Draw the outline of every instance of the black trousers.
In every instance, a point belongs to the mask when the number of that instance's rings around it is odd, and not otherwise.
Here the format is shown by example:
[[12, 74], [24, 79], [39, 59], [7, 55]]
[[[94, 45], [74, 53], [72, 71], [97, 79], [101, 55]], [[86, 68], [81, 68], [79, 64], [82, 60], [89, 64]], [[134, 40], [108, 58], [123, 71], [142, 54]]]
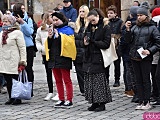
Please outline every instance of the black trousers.
[[18, 80], [18, 75], [14, 74], [3, 74], [5, 79], [7, 83], [7, 89], [9, 97], [10, 98], [11, 98], [11, 94], [12, 86], [12, 78], [16, 80]]
[[159, 58], [156, 71], [155, 77], [157, 85], [158, 92], [159, 96], [159, 100], [158, 100], [160, 103], [160, 58]]
[[139, 100], [139, 102], [144, 102], [142, 101], [146, 102], [150, 101], [151, 93], [151, 85], [150, 76], [152, 61], [143, 61], [145, 60], [140, 61], [136, 61], [132, 60], [132, 63], [135, 75], [135, 79], [136, 85], [137, 93]]
[[34, 55], [35, 55], [34, 46], [29, 46], [31, 47], [26, 47], [27, 53], [27, 64], [26, 69], [25, 67], [27, 74], [29, 83], [30, 82], [32, 82], [32, 97], [33, 95], [33, 90], [34, 76], [33, 70], [32, 66], [33, 68]]
[[84, 71], [83, 73], [82, 67], [83, 63], [74, 63], [76, 71], [78, 82], [81, 94], [82, 93], [84, 93]]
[[[119, 55], [118, 58], [115, 62], [114, 60], [114, 73], [115, 81], [119, 81], [120, 79], [120, 74], [121, 76], [120, 71], [121, 73], [120, 68], [121, 58]], [[109, 66], [105, 68], [105, 73], [108, 81], [109, 79], [109, 70], [110, 66]]]
[[28, 47], [26, 48], [27, 52], [27, 64], [26, 69], [25, 67], [28, 77], [28, 81], [30, 82], [34, 82], [34, 77], [33, 70], [32, 66], [33, 68], [34, 54], [34, 47], [32, 46], [30, 47]]
[[48, 61], [46, 61], [46, 56], [44, 55], [42, 55], [43, 62], [45, 66], [46, 73], [47, 77], [47, 81], [49, 90], [49, 93], [53, 93], [53, 84], [52, 73], [52, 69], [50, 68], [48, 68]]
[[155, 80], [156, 69], [158, 69], [157, 66], [157, 64], [152, 64], [151, 74], [152, 78], [152, 96], [154, 97], [158, 97], [159, 95], [157, 83], [156, 78]]

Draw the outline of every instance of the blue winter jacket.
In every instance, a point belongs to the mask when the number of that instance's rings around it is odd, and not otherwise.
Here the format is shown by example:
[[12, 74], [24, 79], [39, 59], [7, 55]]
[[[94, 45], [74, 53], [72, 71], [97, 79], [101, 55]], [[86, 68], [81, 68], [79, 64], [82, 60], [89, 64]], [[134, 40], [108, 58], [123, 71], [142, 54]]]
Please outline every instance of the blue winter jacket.
[[69, 7], [65, 7], [61, 10], [59, 11], [61, 12], [68, 18], [69, 22], [75, 22], [77, 18], [77, 10], [74, 8], [73, 7], [71, 4]]
[[[31, 18], [27, 18], [29, 17], [28, 16], [26, 12], [23, 19], [25, 21], [23, 25], [22, 23], [21, 26], [20, 24], [21, 30], [23, 33], [26, 45], [26, 47], [34, 46], [32, 35], [34, 31], [33, 26], [33, 22]], [[27, 20], [28, 19], [28, 22]]]

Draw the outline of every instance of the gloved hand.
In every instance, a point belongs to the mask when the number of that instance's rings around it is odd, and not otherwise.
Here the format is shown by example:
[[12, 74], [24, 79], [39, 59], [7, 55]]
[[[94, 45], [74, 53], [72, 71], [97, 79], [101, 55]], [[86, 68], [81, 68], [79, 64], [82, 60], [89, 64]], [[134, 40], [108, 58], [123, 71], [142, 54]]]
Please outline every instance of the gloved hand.
[[18, 70], [18, 72], [20, 72], [25, 69], [25, 66], [23, 65], [19, 65]]

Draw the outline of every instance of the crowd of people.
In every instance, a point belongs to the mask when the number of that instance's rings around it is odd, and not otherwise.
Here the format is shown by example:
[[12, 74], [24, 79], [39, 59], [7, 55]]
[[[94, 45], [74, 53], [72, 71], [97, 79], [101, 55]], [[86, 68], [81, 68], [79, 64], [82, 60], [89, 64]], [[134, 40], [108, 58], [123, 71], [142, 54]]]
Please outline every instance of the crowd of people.
[[[151, 7], [147, 1], [140, 3], [138, 1], [134, 1], [133, 5], [129, 8], [129, 15], [124, 22], [117, 14], [117, 9], [115, 5], [112, 5], [106, 8], [106, 12], [107, 16], [103, 13], [101, 9], [95, 8], [90, 11], [87, 5], [81, 5], [78, 11], [72, 6], [71, 0], [63, 0], [64, 6], [59, 4], [53, 10], [42, 14], [41, 19], [38, 23], [38, 29], [36, 29], [34, 19], [25, 10], [25, 5], [18, 3], [14, 5], [13, 10], [6, 10], [4, 16], [0, 11], [0, 43], [1, 41], [0, 50], [0, 92], [2, 92], [4, 87], [6, 87], [8, 92], [9, 98], [5, 105], [16, 105], [22, 103], [21, 99], [17, 99], [11, 98], [12, 84], [12, 79], [18, 79], [18, 73], [25, 69], [27, 73], [29, 82], [32, 82], [32, 97], [34, 96], [33, 92], [34, 76], [33, 65], [35, 54], [37, 51], [41, 53], [46, 72], [48, 88], [48, 92], [44, 100], [48, 101], [52, 99], [57, 101], [53, 107], [57, 108], [61, 107], [65, 108], [69, 108], [73, 107], [73, 87], [70, 75], [70, 71], [72, 68], [72, 61], [75, 67], [79, 87], [81, 94], [91, 105], [88, 109], [88, 111], [93, 111], [97, 112], [106, 110], [105, 104], [112, 102], [112, 97], [109, 82], [110, 65], [106, 67], [104, 65], [104, 57], [101, 51], [109, 49], [111, 43], [111, 39], [114, 38], [115, 51], [118, 57], [113, 63], [114, 65], [114, 82], [113, 87], [120, 87], [120, 77], [122, 72], [120, 66], [122, 59], [123, 63], [123, 78], [125, 87], [124, 92], [125, 95], [132, 98], [131, 102], [139, 103], [138, 104], [135, 109], [138, 110], [147, 110], [152, 107], [151, 102], [154, 102], [156, 106], [160, 105], [160, 82], [159, 78], [160, 64], [160, 58], [159, 54], [160, 44], [160, 6], [156, 5]], [[52, 74], [54, 77], [57, 90], [57, 93], [53, 93], [53, 81]], [[105, 58], [109, 60], [113, 58]]]

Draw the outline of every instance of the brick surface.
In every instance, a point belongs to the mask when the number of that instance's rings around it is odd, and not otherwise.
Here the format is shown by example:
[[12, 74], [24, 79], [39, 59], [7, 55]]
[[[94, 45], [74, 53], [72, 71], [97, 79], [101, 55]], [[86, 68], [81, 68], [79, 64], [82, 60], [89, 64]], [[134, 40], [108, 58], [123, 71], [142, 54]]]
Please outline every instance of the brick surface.
[[[136, 104], [135, 103], [131, 103], [131, 98], [127, 98], [123, 93], [124, 93], [124, 86], [122, 76], [121, 79], [121, 86], [117, 88], [113, 88], [112, 86], [113, 82], [113, 66], [111, 66], [111, 69], [110, 84], [113, 100], [113, 102], [106, 104], [106, 110], [102, 112], [93, 112], [87, 111], [87, 108], [91, 105], [86, 101], [85, 101], [84, 97], [80, 95], [78, 84], [77, 82], [75, 70], [71, 70], [71, 78], [73, 82], [74, 90], [74, 100], [73, 98], [74, 107], [69, 109], [56, 108], [55, 110], [54, 106], [55, 102], [53, 101], [45, 101], [43, 100], [45, 96], [46, 96], [48, 91], [46, 78], [44, 66], [43, 66], [40, 54], [37, 54], [37, 57], [35, 58], [34, 65], [35, 82], [34, 83], [34, 96], [31, 101], [30, 99], [29, 101], [25, 100], [24, 99], [23, 104], [15, 106], [11, 105], [4, 105], [4, 104], [8, 98], [8, 94], [0, 94], [0, 120], [141, 120], [143, 115], [144, 111], [137, 111], [135, 110]], [[148, 111], [150, 111], [155, 112], [160, 111], [160, 107], [155, 107]], [[56, 93], [55, 83], [55, 79], [54, 82], [54, 93]]]

